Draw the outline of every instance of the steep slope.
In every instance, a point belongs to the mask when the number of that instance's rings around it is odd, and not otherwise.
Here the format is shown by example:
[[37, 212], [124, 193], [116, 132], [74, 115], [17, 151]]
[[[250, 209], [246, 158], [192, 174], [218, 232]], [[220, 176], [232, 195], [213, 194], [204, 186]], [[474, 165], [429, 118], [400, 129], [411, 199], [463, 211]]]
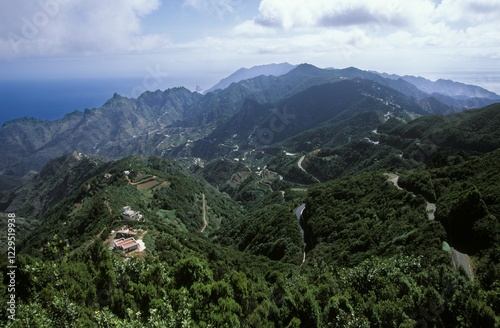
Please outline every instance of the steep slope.
[[[414, 139], [413, 145], [405, 150], [406, 153], [414, 152], [416, 157], [420, 156], [429, 157], [437, 149], [445, 149], [457, 151], [462, 150], [470, 152], [488, 152], [498, 148], [500, 145], [500, 132], [497, 130], [500, 125], [500, 104], [495, 104], [483, 108], [470, 110], [448, 116], [434, 116], [422, 117], [406, 124], [400, 124], [389, 129], [387, 132], [392, 143], [397, 140]], [[383, 131], [386, 127], [381, 127]]]
[[6, 198], [10, 199], [4, 206], [3, 211], [17, 213], [22, 216], [29, 217], [35, 217], [43, 214], [60, 202], [68, 195], [78, 188], [83, 183], [92, 176], [98, 174], [100, 168], [104, 163], [100, 158], [85, 155], [75, 151], [52, 160], [43, 167], [41, 171]]
[[433, 162], [433, 169], [423, 168], [406, 172], [401, 176], [400, 181], [401, 186], [432, 201], [436, 200], [436, 206], [435, 219], [443, 225], [447, 232], [447, 241], [451, 246], [460, 251], [468, 254], [474, 258], [476, 275], [483, 285], [488, 288], [499, 278], [498, 269], [498, 257], [500, 237], [500, 209], [499, 205], [500, 193], [500, 178], [497, 164], [500, 159], [500, 150], [498, 149], [481, 156], [457, 160], [455, 155], [440, 156], [447, 159], [439, 162]]
[[441, 114], [449, 114], [462, 111], [468, 109], [486, 106], [499, 101], [500, 97], [494, 93], [477, 86], [471, 85], [467, 85], [457, 82], [441, 80], [434, 82], [421, 78], [417, 78], [410, 76], [401, 76], [360, 70], [356, 68], [350, 67], [350, 68], [335, 70], [340, 74], [352, 79], [357, 77], [374, 81], [398, 91], [415, 100], [423, 108], [430, 113]]
[[[9, 209], [38, 221], [29, 235], [22, 239], [25, 243], [19, 243], [19, 249], [34, 252], [50, 240], [54, 234], [68, 242], [72, 248], [79, 248], [82, 243], [105, 230], [110, 231], [125, 223], [120, 216], [122, 207], [127, 205], [136, 211], [140, 211], [145, 219], [144, 223], [134, 222], [128, 223], [136, 226], [141, 226], [147, 229], [159, 229], [164, 226], [187, 232], [198, 232], [202, 225], [202, 194], [206, 200], [206, 215], [209, 221], [206, 229], [207, 233], [217, 230], [223, 220], [237, 220], [241, 215], [239, 207], [227, 196], [221, 194], [205, 182], [197, 178], [170, 161], [158, 158], [138, 158], [130, 157], [114, 162], [96, 162], [91, 157], [74, 153], [49, 162], [31, 182], [15, 192]], [[31, 199], [32, 211], [21, 207], [27, 205]], [[59, 164], [67, 164], [68, 167], [59, 168]]]
[[406, 81], [395, 81], [381, 77], [380, 75], [354, 68], [338, 69], [322, 69], [309, 64], [300, 64], [286, 74], [279, 76], [260, 76], [231, 84], [228, 88], [207, 94], [201, 102], [190, 110], [190, 115], [184, 124], [190, 126], [198, 126], [210, 124], [219, 119], [227, 119], [235, 114], [243, 104], [246, 99], [251, 99], [263, 105], [276, 103], [295, 94], [303, 91], [313, 86], [329, 83], [338, 82], [348, 79], [354, 79], [359, 78], [372, 81], [400, 92], [420, 103], [418, 106], [428, 113], [441, 113], [458, 111], [458, 108], [451, 109], [446, 105], [424, 93]]
[[39, 149], [52, 140], [57, 133], [70, 129], [78, 124], [83, 117], [83, 113], [79, 112], [75, 112], [65, 116], [63, 119], [56, 121], [45, 121], [27, 118], [22, 118], [7, 122], [0, 128], [0, 144], [2, 155], [0, 162], [0, 170], [8, 172], [10, 166], [10, 174], [21, 172], [23, 173], [29, 170], [26, 166], [38, 167], [44, 164], [39, 161], [31, 160], [33, 166], [26, 163], [20, 163]]
[[269, 104], [273, 104], [280, 101], [284, 98], [289, 97], [312, 86], [333, 81], [339, 80], [329, 72], [307, 64], [301, 64], [286, 74], [279, 76], [265, 76], [263, 75], [231, 84], [228, 88], [206, 94], [202, 101], [189, 110], [189, 115], [182, 124], [189, 126], [204, 126], [219, 123], [216, 121], [226, 120], [235, 115], [242, 106], [246, 100], [252, 100], [264, 105]]
[[375, 110], [383, 113], [397, 111], [404, 111], [421, 115], [426, 113], [418, 104], [398, 92], [368, 80], [354, 79], [356, 80], [346, 80], [335, 83], [324, 84], [312, 87], [285, 100], [258, 128], [252, 136], [259, 144], [268, 144], [280, 141], [307, 130], [328, 122], [333, 123], [355, 116], [357, 113], [370, 110]]
[[464, 98], [483, 98], [499, 100], [500, 96], [495, 93], [480, 87], [443, 79], [439, 79], [433, 82], [423, 78], [408, 76], [404, 76], [403, 78], [416, 86], [425, 92], [430, 93], [434, 92], [449, 96], [457, 99]]
[[[371, 157], [376, 156], [377, 161], [387, 158], [388, 154], [392, 154], [390, 162], [402, 166], [404, 161], [398, 160], [404, 151], [405, 158], [415, 151], [418, 141], [406, 143], [405, 148], [392, 149], [396, 131], [392, 132], [387, 143], [385, 136], [381, 137], [372, 132], [381, 123], [387, 121], [390, 117], [410, 121], [420, 115], [428, 115], [428, 105], [422, 106], [422, 102], [406, 96], [390, 88], [368, 80], [356, 79], [345, 79], [338, 82], [321, 84], [297, 93], [273, 106], [269, 104], [264, 106], [253, 100], [247, 100], [236, 114], [224, 121], [207, 137], [182, 145], [167, 153], [169, 157], [194, 157], [209, 160], [222, 156], [247, 158], [253, 150], [272, 145], [279, 147], [285, 146], [289, 151], [310, 151], [316, 148], [336, 147], [361, 137], [367, 139], [353, 148], [370, 148], [369, 155], [364, 151], [358, 154], [360, 162], [366, 156]], [[310, 76], [322, 76], [328, 72], [304, 64], [286, 75], [301, 74], [305, 72]], [[436, 101], [433, 106], [434, 110], [449, 112], [449, 108]], [[453, 116], [441, 116], [442, 120], [449, 122], [456, 120]], [[379, 149], [367, 147], [371, 144], [381, 142]], [[321, 170], [318, 166], [312, 170], [322, 176]], [[330, 159], [329, 151], [320, 154]], [[488, 140], [484, 144], [476, 149], [488, 147]], [[376, 165], [389, 165], [384, 160]], [[344, 163], [335, 172], [350, 164]], [[372, 115], [360, 115], [365, 112], [372, 112]], [[482, 133], [483, 139], [492, 137]], [[473, 140], [468, 134], [465, 139]], [[422, 138], [426, 140], [429, 136], [423, 135]], [[460, 130], [455, 130], [455, 134], [460, 134]], [[462, 118], [469, 116], [468, 111]], [[305, 164], [311, 163], [307, 158]], [[459, 135], [450, 138], [460, 138]], [[411, 143], [413, 148], [407, 148]]]
[[[380, 109], [383, 105], [374, 103], [376, 98], [382, 99], [386, 96], [396, 99], [396, 104], [408, 111], [420, 114], [445, 114], [459, 111], [468, 106], [478, 106], [494, 100], [481, 98], [456, 99], [440, 94], [427, 94], [405, 80], [384, 78], [377, 74], [353, 68], [339, 69], [322, 69], [304, 63], [279, 76], [259, 76], [232, 84], [224, 90], [217, 90], [204, 95], [193, 93], [184, 88], [175, 88], [164, 91], [146, 92], [137, 99], [129, 99], [116, 95], [100, 108], [71, 113], [55, 122], [22, 119], [6, 123], [0, 129], [0, 150], [3, 155], [0, 161], [0, 171], [9, 177], [2, 180], [12, 181], [32, 170], [38, 170], [50, 159], [74, 150], [90, 154], [98, 154], [111, 160], [132, 154], [148, 156], [191, 156], [189, 149], [184, 149], [190, 141], [201, 140], [195, 148], [202, 152], [195, 157], [204, 157], [220, 146], [211, 139], [229, 138], [220, 133], [226, 128], [230, 127], [239, 111], [246, 108], [251, 101], [265, 109], [283, 110], [284, 100], [315, 86], [337, 82], [352, 81], [358, 78], [373, 81], [381, 88], [380, 97], [372, 90], [370, 94], [374, 99], [367, 99], [356, 105], [358, 109], [362, 107]], [[276, 141], [283, 139], [317, 125], [320, 119], [333, 119], [319, 112], [315, 114], [316, 120], [306, 119], [301, 127], [288, 126], [286, 130]], [[266, 132], [276, 113], [269, 113], [263, 124], [256, 122], [264, 114], [261, 110], [251, 122], [257, 123], [260, 132]], [[256, 137], [262, 146], [277, 136], [253, 134], [254, 146]], [[243, 134], [235, 132], [230, 136], [248, 134], [248, 126]], [[387, 94], [399, 91], [398, 96]], [[285, 104], [292, 109], [297, 109], [290, 104]], [[210, 137], [215, 128], [217, 133]], [[487, 96], [484, 92], [477, 96]]]
[[[77, 180], [68, 184], [68, 196], [44, 212], [42, 222], [19, 246], [20, 255], [16, 260], [16, 314], [18, 319], [33, 325], [63, 326], [69, 321], [88, 328], [108, 322], [118, 325], [197, 326], [301, 326], [310, 327], [334, 325], [384, 326], [388, 322], [401, 326], [429, 325], [444, 326], [494, 326], [498, 324], [499, 209], [498, 163], [500, 154], [498, 150], [457, 163], [451, 154], [434, 169], [422, 168], [401, 172], [402, 190], [386, 180], [389, 167], [307, 187], [277, 179], [264, 181], [265, 169], [253, 172], [235, 189], [251, 195], [261, 183], [260, 196], [238, 203], [170, 161], [158, 158], [128, 158], [106, 163], [97, 163], [95, 169], [89, 168], [90, 157], [75, 158], [75, 153], [56, 160], [45, 168], [43, 178], [57, 186], [62, 177], [92, 171], [91, 176], [78, 186]], [[108, 249], [111, 231], [123, 227], [120, 210], [125, 204], [142, 213], [146, 221], [126, 223], [132, 228], [142, 230], [145, 251], [128, 254]], [[233, 178], [227, 170], [247, 171], [243, 163], [223, 159], [207, 164], [204, 174], [210, 182], [223, 188]], [[422, 120], [436, 117], [430, 116], [405, 124], [390, 119], [370, 138], [381, 137], [393, 130], [399, 133], [428, 133]], [[471, 280], [451, 265], [450, 246], [471, 252], [475, 281]], [[482, 123], [481, 119], [497, 117], [488, 109], [470, 111], [461, 124], [451, 121], [462, 129]], [[436, 220], [429, 220], [426, 204], [429, 193], [436, 199]], [[207, 213], [208, 229], [201, 233], [203, 208]], [[360, 113], [347, 122], [373, 116], [374, 111]], [[417, 124], [418, 130], [405, 130], [399, 125]], [[73, 165], [72, 170], [56, 169], [68, 161]], [[488, 134], [496, 119], [479, 133]], [[44, 188], [41, 193], [48, 196], [55, 188]], [[4, 293], [0, 297], [6, 303], [8, 295]], [[370, 148], [379, 146], [365, 141]], [[439, 121], [430, 128], [444, 125]], [[4, 313], [0, 321], [8, 322]], [[295, 212], [303, 207], [302, 216]], [[8, 265], [4, 257], [0, 264]]]
[[[256, 149], [276, 143], [308, 130], [338, 124], [355, 116], [359, 113], [369, 111], [375, 111], [381, 122], [384, 115], [391, 115], [408, 119], [418, 115], [429, 114], [417, 102], [394, 90], [369, 80], [354, 79], [316, 85], [308, 88], [278, 102], [274, 105], [270, 104], [262, 105], [254, 100], [247, 100], [233, 116], [225, 120], [221, 120], [213, 132], [206, 137], [178, 146], [166, 154], [170, 157], [194, 157], [210, 160], [220, 156], [227, 156], [238, 157]], [[323, 76], [327, 71], [305, 65], [301, 65], [286, 75], [305, 76]], [[364, 130], [367, 132], [373, 129], [373, 124], [369, 124], [371, 129]], [[221, 92], [222, 94], [235, 86], [231, 87]], [[281, 85], [277, 82], [275, 86]]]

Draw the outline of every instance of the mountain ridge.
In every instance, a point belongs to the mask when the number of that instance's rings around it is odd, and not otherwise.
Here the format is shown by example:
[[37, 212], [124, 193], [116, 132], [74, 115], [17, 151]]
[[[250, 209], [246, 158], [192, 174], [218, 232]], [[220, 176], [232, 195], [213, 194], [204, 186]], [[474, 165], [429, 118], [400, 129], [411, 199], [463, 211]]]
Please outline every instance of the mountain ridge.
[[392, 74], [373, 72], [389, 79], [402, 79], [414, 85], [422, 91], [430, 94], [435, 93], [439, 93], [456, 99], [471, 98], [486, 98], [494, 100], [500, 100], [500, 95], [481, 87], [460, 82], [453, 81], [449, 79], [438, 79], [434, 81], [418, 76], [419, 77], [408, 75], [401, 76], [394, 74]]
[[[375, 88], [387, 88], [383, 96], [377, 97], [387, 103], [391, 97], [400, 99], [399, 105], [418, 115], [436, 114], [448, 114], [465, 109], [464, 104], [474, 106], [493, 101], [483, 98], [456, 99], [440, 94], [427, 94], [403, 79], [388, 79], [374, 73], [352, 67], [343, 69], [322, 69], [309, 64], [300, 64], [281, 76], [266, 76], [262, 75], [231, 84], [225, 89], [203, 95], [190, 91], [183, 87], [145, 92], [136, 99], [127, 98], [116, 94], [101, 107], [68, 114], [56, 121], [47, 121], [22, 119], [6, 122], [0, 129], [0, 150], [3, 155], [0, 161], [0, 171], [10, 176], [22, 176], [31, 170], [38, 170], [50, 159], [74, 150], [92, 154], [97, 154], [109, 159], [116, 159], [132, 154], [148, 156], [179, 156], [186, 153], [178, 150], [196, 140], [207, 140], [214, 131], [219, 131], [243, 108], [246, 101], [251, 100], [263, 108], [269, 110], [278, 108], [283, 111], [282, 103], [289, 98], [312, 87], [328, 83], [342, 83], [346, 80], [365, 79], [381, 85]], [[247, 130], [270, 128], [256, 123]], [[297, 134], [306, 128], [301, 122], [295, 122], [303, 125], [296, 130]], [[266, 119], [265, 112], [261, 110], [262, 120]], [[361, 100], [352, 98], [352, 102]]]
[[228, 87], [231, 83], [235, 83], [261, 75], [270, 76], [268, 75], [279, 76], [287, 73], [291, 70], [296, 66], [285, 62], [280, 64], [272, 64], [260, 65], [254, 66], [250, 68], [241, 68], [236, 71], [220, 81], [216, 84], [210, 88], [205, 91], [204, 93], [212, 92], [220, 89], [224, 89]]

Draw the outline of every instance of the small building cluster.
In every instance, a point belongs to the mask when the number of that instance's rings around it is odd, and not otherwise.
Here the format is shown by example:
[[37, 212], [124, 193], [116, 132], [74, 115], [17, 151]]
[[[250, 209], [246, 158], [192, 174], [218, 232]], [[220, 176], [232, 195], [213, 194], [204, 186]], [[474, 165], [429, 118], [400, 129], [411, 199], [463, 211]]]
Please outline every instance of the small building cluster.
[[116, 239], [122, 238], [126, 238], [135, 237], [137, 234], [137, 232], [128, 228], [122, 227], [120, 230], [116, 231]]
[[113, 240], [115, 249], [118, 249], [123, 251], [126, 253], [135, 250], [139, 248], [139, 244], [138, 243], [135, 239], [134, 237], [124, 238], [122, 237], [118, 239]]
[[118, 250], [128, 253], [134, 250], [140, 250], [144, 248], [144, 246], [141, 247], [141, 240], [137, 240], [135, 239], [141, 230], [135, 230], [131, 229], [125, 226], [116, 231], [112, 230], [110, 234], [112, 236], [113, 242], [111, 249]]
[[137, 211], [133, 211], [130, 206], [124, 206], [122, 209], [121, 217], [125, 220], [128, 221], [144, 221], [143, 216]]

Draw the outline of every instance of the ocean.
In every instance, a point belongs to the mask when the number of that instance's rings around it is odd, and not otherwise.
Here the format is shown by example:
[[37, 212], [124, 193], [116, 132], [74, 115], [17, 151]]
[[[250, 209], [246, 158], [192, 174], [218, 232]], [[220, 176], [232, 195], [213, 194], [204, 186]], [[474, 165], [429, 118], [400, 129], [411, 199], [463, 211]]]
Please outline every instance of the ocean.
[[[116, 93], [128, 97], [136, 97], [146, 90], [142, 79], [134, 78], [126, 78], [124, 79], [98, 79], [50, 80], [14, 81], [0, 81], [0, 127], [7, 121], [26, 116], [47, 120], [55, 120], [61, 118], [66, 114], [76, 110], [81, 111], [100, 107]], [[157, 85], [148, 81], [149, 85], [153, 85], [155, 89], [163, 90], [170, 87], [183, 85], [170, 78]]]

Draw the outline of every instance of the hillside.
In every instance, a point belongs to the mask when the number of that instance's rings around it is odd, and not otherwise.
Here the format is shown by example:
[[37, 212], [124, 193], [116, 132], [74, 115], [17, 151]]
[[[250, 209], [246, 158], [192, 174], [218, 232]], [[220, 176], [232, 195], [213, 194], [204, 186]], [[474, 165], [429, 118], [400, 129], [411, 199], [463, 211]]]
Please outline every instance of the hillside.
[[[272, 325], [325, 326], [329, 323], [344, 324], [354, 321], [364, 325], [382, 326], [389, 321], [409, 325], [432, 322], [439, 326], [453, 326], [463, 319], [472, 326], [479, 324], [494, 327], [499, 304], [495, 300], [498, 261], [496, 257], [500, 232], [498, 220], [498, 186], [490, 181], [500, 181], [496, 167], [500, 152], [496, 151], [461, 163], [401, 173], [401, 190], [392, 185], [382, 171], [361, 174], [311, 187], [275, 181], [261, 197], [250, 200], [242, 212], [237, 203], [171, 162], [156, 158], [142, 159], [131, 157], [119, 161], [99, 164], [99, 172], [85, 181], [52, 209], [48, 209], [40, 223], [19, 245], [20, 256], [17, 260], [20, 286], [17, 291], [18, 317], [31, 325], [61, 326], [69, 320], [85, 326], [97, 326], [107, 321], [117, 324], [132, 323], [141, 327], [150, 323], [174, 328], [182, 321], [194, 326], [230, 324], [234, 326]], [[108, 233], [123, 225], [119, 210], [125, 203], [145, 216], [144, 222], [128, 222], [130, 228], [144, 233], [145, 250], [128, 254], [108, 251]], [[473, 262], [476, 283], [452, 268], [449, 246], [468, 253]], [[427, 185], [437, 200], [436, 222], [428, 219], [426, 209]], [[473, 222], [463, 221], [454, 215], [465, 205], [473, 214]], [[207, 232], [202, 233], [202, 196], [206, 197], [208, 223]], [[295, 211], [301, 203], [306, 204], [302, 219], [297, 220]], [[474, 235], [460, 240], [460, 231], [468, 231], [472, 223]], [[483, 207], [481, 216], [469, 205], [471, 201]], [[452, 218], [463, 222], [449, 227], [445, 223]], [[86, 166], [79, 167], [80, 159], [72, 171], [77, 172]], [[440, 306], [431, 309], [430, 300]]]
[[44, 166], [42, 170], [20, 188], [17, 189], [11, 199], [6, 201], [3, 206], [2, 211], [7, 212], [15, 212], [25, 216], [29, 216], [34, 217], [42, 214], [60, 202], [69, 194], [91, 177], [99, 173], [101, 166], [105, 163], [96, 156], [88, 156], [77, 152], [73, 152], [52, 160]]
[[[99, 163], [84, 155], [73, 154], [50, 161], [39, 174], [34, 177], [32, 182], [15, 191], [6, 210], [26, 217], [41, 218], [39, 223], [30, 234], [37, 237], [33, 240], [28, 238], [27, 249], [34, 250], [44, 245], [55, 234], [72, 245], [78, 245], [105, 230], [111, 230], [121, 222], [120, 214], [123, 207], [128, 206], [141, 212], [144, 217], [148, 218], [146, 226], [157, 229], [166, 224], [187, 232], [198, 232], [202, 226], [202, 193], [208, 204], [206, 215], [211, 219], [206, 232], [217, 229], [223, 218], [236, 218], [241, 215], [239, 208], [230, 198], [219, 193], [205, 182], [197, 179], [172, 162], [156, 158], [142, 159], [130, 157], [116, 162]], [[60, 166], [61, 162], [69, 166]]]
[[[500, 170], [500, 103], [457, 112], [454, 106], [476, 98], [429, 95], [404, 79], [393, 79], [353, 68], [324, 70], [305, 63], [280, 76], [257, 76], [201, 96], [182, 88], [145, 93], [135, 100], [115, 95], [103, 107], [70, 114], [55, 122], [23, 118], [3, 125], [0, 134], [6, 157], [2, 157], [0, 207], [3, 232], [9, 231], [8, 218], [15, 214], [16, 257], [13, 264], [5, 255], [0, 261], [3, 269], [16, 265], [16, 321], [8, 320], [6, 310], [0, 314], [0, 322], [7, 327], [268, 327], [500, 327]], [[3, 275], [0, 300], [7, 304], [10, 276]], [[458, 101], [452, 106], [439, 101], [439, 97]], [[0, 239], [7, 246], [7, 232]]]
[[[325, 181], [367, 170], [374, 170], [387, 168], [396, 169], [405, 169], [419, 166], [425, 163], [430, 166], [443, 161], [448, 154], [460, 154], [456, 157], [489, 152], [499, 148], [500, 140], [498, 133], [500, 106], [496, 104], [484, 108], [466, 111], [448, 116], [425, 116], [405, 123], [394, 117], [381, 119], [386, 121], [380, 125], [379, 117], [374, 113], [368, 112], [338, 124], [333, 124], [310, 130], [287, 140], [282, 144], [291, 152], [307, 152], [302, 164], [303, 168], [321, 181]], [[297, 157], [283, 155], [283, 154], [270, 161], [270, 167], [286, 177], [290, 176], [289, 169], [297, 167]]]

